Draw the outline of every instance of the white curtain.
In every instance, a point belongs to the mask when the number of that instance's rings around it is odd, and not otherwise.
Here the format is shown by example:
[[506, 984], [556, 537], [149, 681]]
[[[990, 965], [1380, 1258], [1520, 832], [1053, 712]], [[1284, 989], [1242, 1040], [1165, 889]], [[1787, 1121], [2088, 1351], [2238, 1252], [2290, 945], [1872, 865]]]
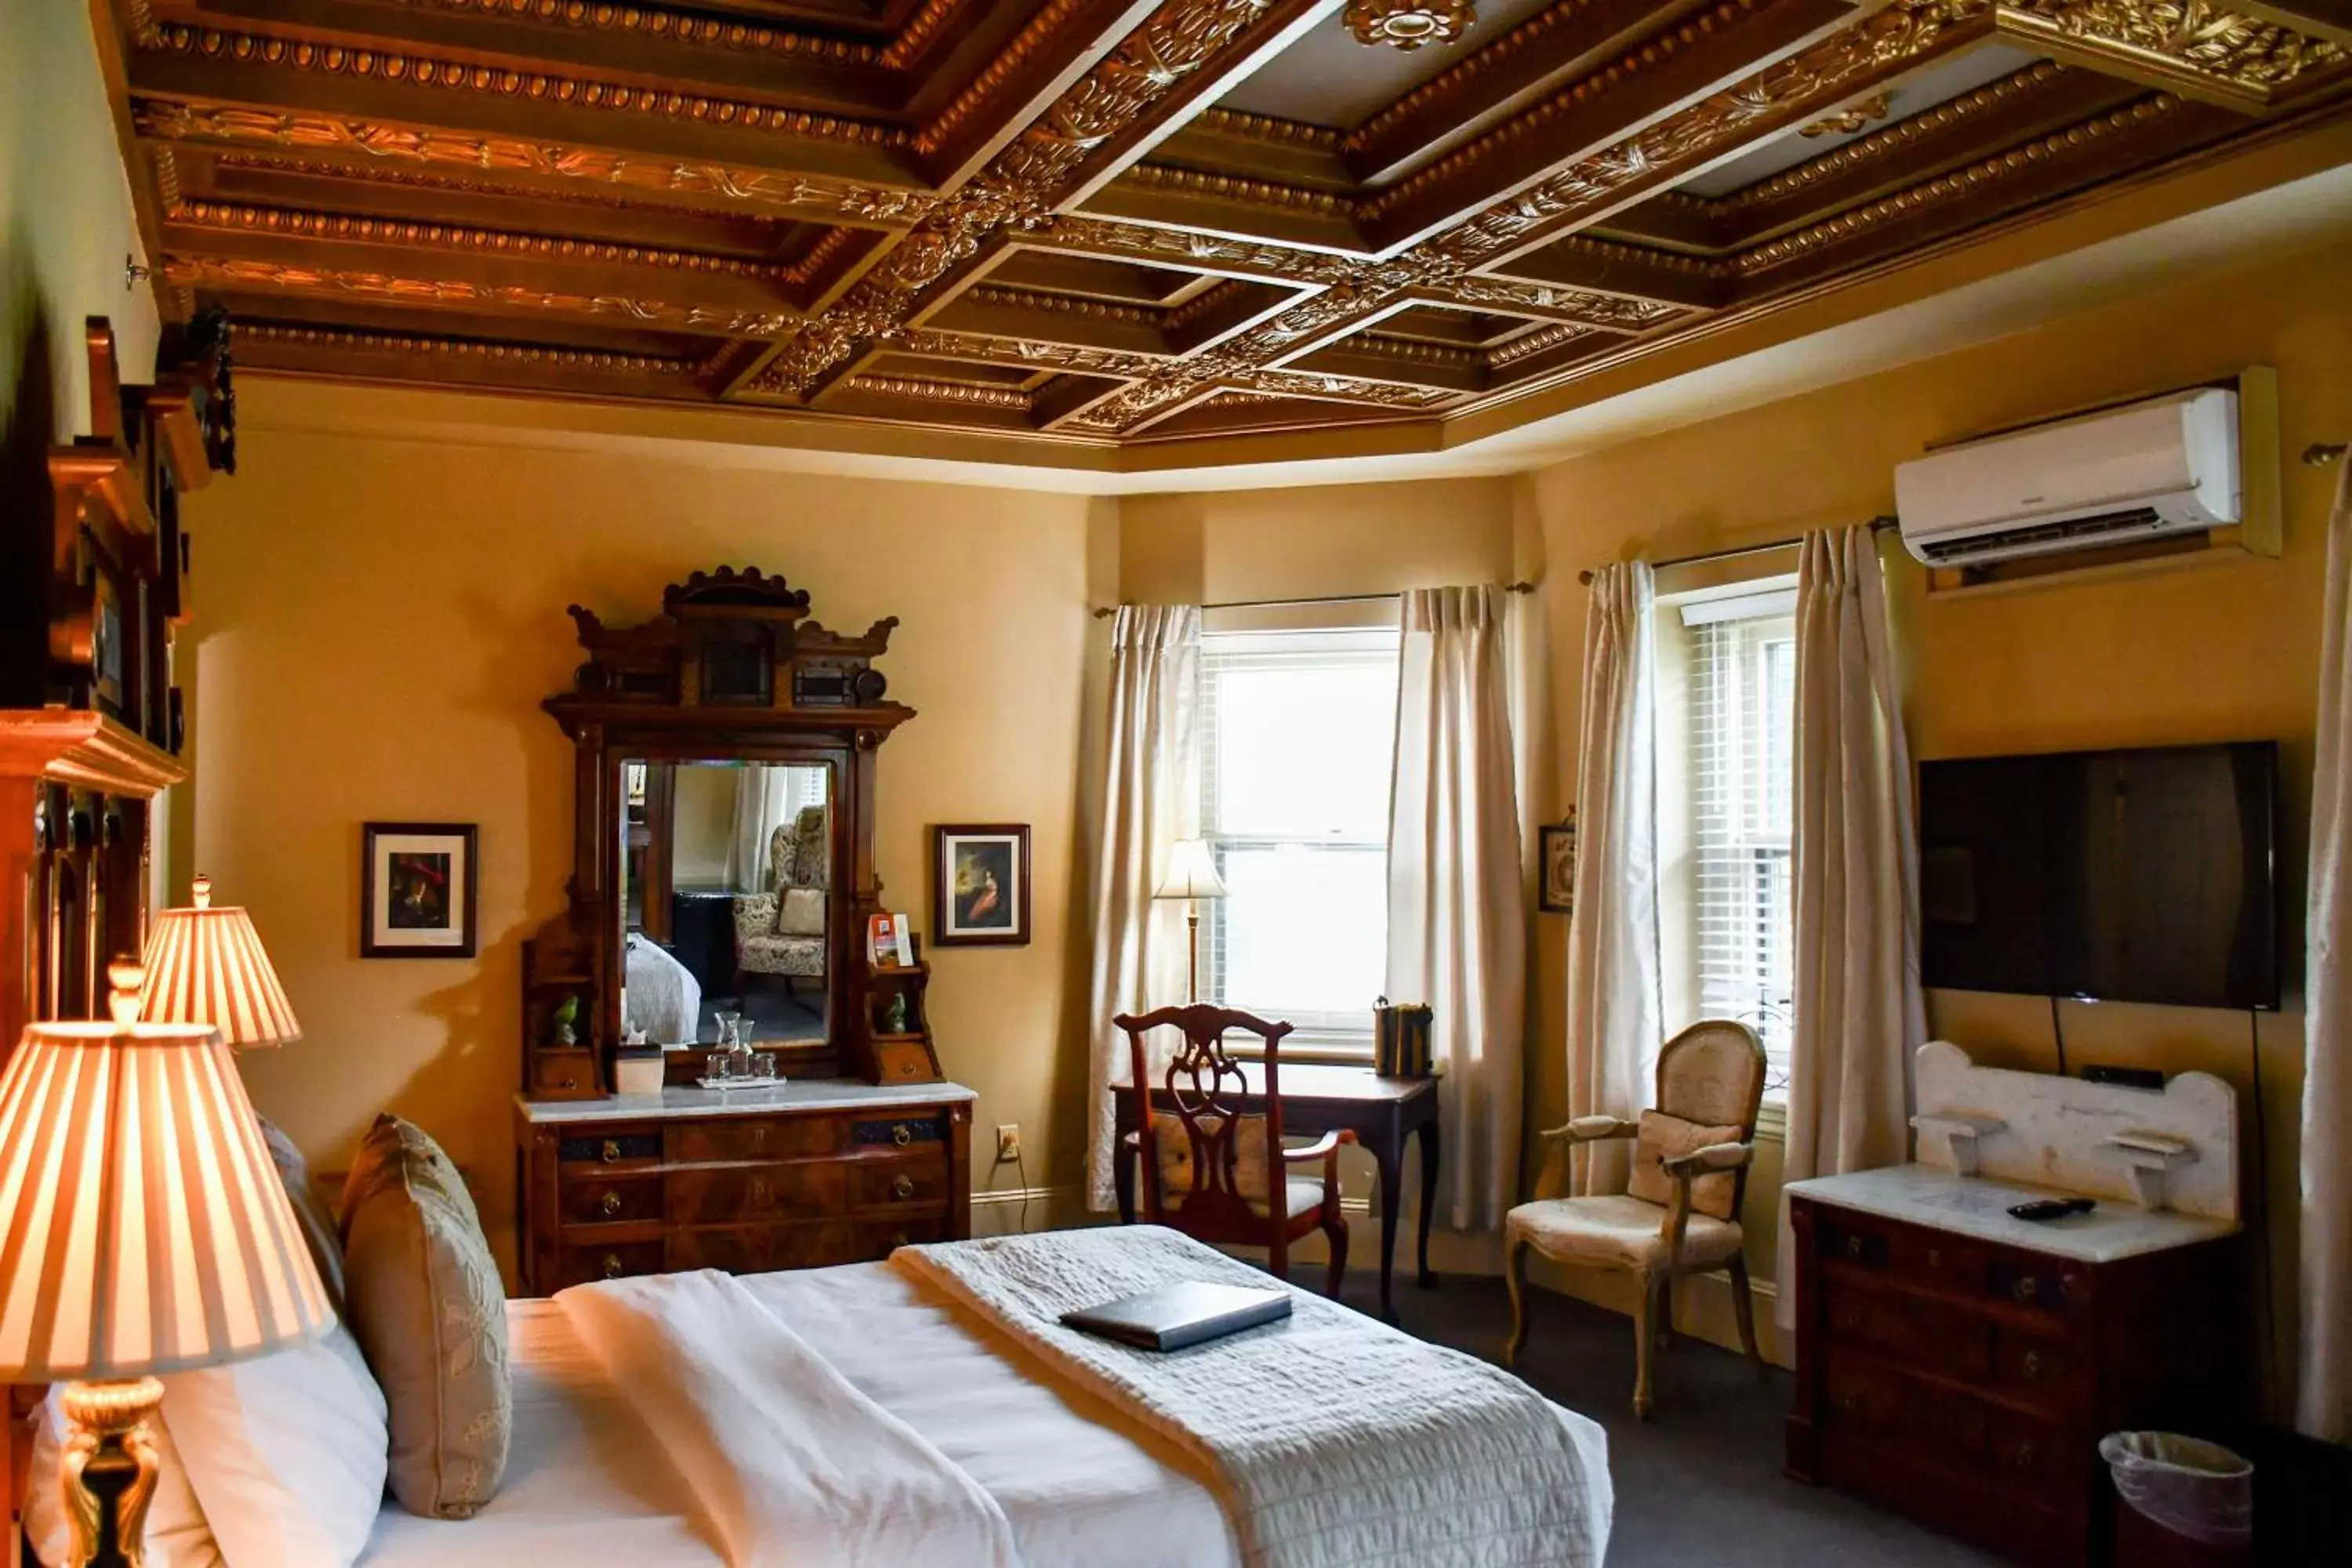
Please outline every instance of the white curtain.
[[728, 860], [729, 885], [740, 892], [756, 893], [768, 890], [771, 868], [770, 844], [774, 830], [789, 822], [796, 811], [792, 768], [751, 763], [736, 768], [735, 803]]
[[1108, 721], [1104, 731], [1101, 837], [1095, 868], [1093, 955], [1090, 994], [1089, 1127], [1089, 1203], [1098, 1212], [1113, 1206], [1115, 1085], [1128, 1076], [1128, 1038], [1110, 1020], [1183, 1000], [1187, 957], [1181, 903], [1151, 898], [1171, 846], [1193, 833], [1198, 815], [1200, 610], [1195, 606], [1123, 605], [1112, 623]]
[[1507, 594], [1497, 586], [1412, 590], [1403, 599], [1388, 858], [1387, 995], [1432, 1007], [1432, 1053], [1446, 1075], [1440, 1103], [1441, 1213], [1455, 1229], [1496, 1229], [1516, 1196], [1520, 1137], [1526, 966], [1526, 918], [1507, 651], [1511, 634]]
[[[1793, 846], [1793, 1016], [1783, 1183], [1900, 1163], [1906, 1157], [1912, 1061], [1926, 1035], [1918, 963], [1919, 918], [1910, 765], [1892, 668], [1882, 577], [1873, 530], [1861, 526], [1808, 535], [1801, 545], [1798, 589]], [[1794, 1326], [1793, 1249], [1783, 1205], [1776, 1316], [1783, 1329]]]
[[[1576, 798], [1578, 838], [1567, 982], [1568, 1110], [1571, 1118], [1602, 1113], [1629, 1119], [1651, 1102], [1662, 1013], [1657, 899], [1653, 574], [1645, 563], [1619, 563], [1598, 569], [1589, 590]], [[1631, 1171], [1628, 1144], [1612, 1141], [1580, 1146], [1571, 1172], [1572, 1191], [1579, 1194], [1622, 1192]]]
[[2352, 1051], [2345, 1037], [2352, 1019], [2352, 773], [2347, 767], [2347, 728], [2352, 721], [2352, 458], [2346, 458], [2328, 531], [2308, 892], [2305, 1067], [2301, 1141], [2300, 1330], [2295, 1419], [2303, 1434], [2332, 1442], [2352, 1441]]

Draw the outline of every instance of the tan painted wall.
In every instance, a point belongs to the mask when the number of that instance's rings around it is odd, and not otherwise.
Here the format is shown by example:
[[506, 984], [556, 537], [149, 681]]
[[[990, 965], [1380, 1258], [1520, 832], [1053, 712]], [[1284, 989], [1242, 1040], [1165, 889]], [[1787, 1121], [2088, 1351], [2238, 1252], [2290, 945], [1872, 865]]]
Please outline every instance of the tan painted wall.
[[[2285, 450], [2285, 554], [2101, 582], [2064, 582], [2011, 595], [1927, 600], [1921, 570], [1890, 542], [1890, 590], [1911, 745], [1918, 757], [2276, 736], [2287, 742], [2284, 865], [2289, 910], [2301, 908], [2315, 694], [2325, 517], [2333, 474], [2292, 462], [2305, 443], [2352, 434], [2351, 251], [2336, 248], [2158, 291], [1950, 355], [1560, 464], [1525, 481], [1521, 550], [1547, 559], [1560, 781], [1572, 781], [1584, 600], [1574, 574], [1597, 562], [1639, 555], [1659, 561], [1892, 511], [1892, 468], [1930, 441], [2061, 408], [2225, 375], [2251, 363], [2278, 367]], [[2154, 1007], [2072, 1005], [2065, 1016], [2068, 1058], [2205, 1068], [2250, 1089], [2249, 1019], [2243, 1015]], [[2291, 1315], [2301, 1018], [2294, 996], [2286, 1012], [2260, 1021], [2274, 1278], [2283, 1328]], [[1937, 994], [1930, 996], [1930, 1027], [1998, 1064], [2053, 1067], [2045, 1001]], [[1564, 1106], [1560, 1031], [1564, 922], [1552, 922], [1538, 949], [1539, 1071], [1530, 1086], [1536, 1117], [1555, 1121]], [[1778, 1172], [1767, 1165], [1748, 1205], [1751, 1235], [1769, 1238]], [[2300, 984], [2296, 916], [2289, 914], [2290, 985]], [[1556, 782], [1549, 810], [1555, 816], [1571, 785]]]
[[145, 286], [126, 280], [123, 259], [141, 248], [85, 7], [49, 0], [0, 0], [0, 450], [16, 457], [21, 443], [68, 439], [88, 429], [88, 391], [81, 346], [83, 319], [91, 315], [111, 318], [126, 380], [142, 380], [152, 372], [157, 330], [155, 306]]
[[[765, 474], [623, 458], [277, 435], [248, 431], [240, 477], [204, 492], [194, 511], [201, 649], [193, 710], [204, 760], [192, 816], [196, 858], [227, 897], [250, 906], [306, 1028], [300, 1044], [244, 1058], [254, 1100], [329, 1170], [381, 1108], [425, 1124], [467, 1166], [502, 1249], [511, 1214], [510, 1099], [519, 1076], [519, 942], [562, 907], [572, 814], [569, 745], [537, 703], [567, 684], [578, 656], [564, 605], [576, 601], [617, 622], [655, 614], [662, 587], [697, 568], [747, 562], [786, 572], [836, 628], [901, 616], [886, 668], [893, 694], [919, 713], [887, 744], [879, 769], [878, 868], [894, 904], [925, 910], [929, 825], [946, 819], [1034, 824], [1035, 942], [1024, 948], [936, 953], [932, 1016], [949, 1072], [981, 1091], [976, 1124], [1023, 1123], [1030, 1182], [1075, 1182], [1082, 1153], [1070, 1139], [1083, 1083], [1084, 965], [1072, 963], [1076, 818], [1088, 605], [1112, 590], [1087, 578], [1110, 508], [1078, 497]], [[375, 818], [479, 823], [481, 956], [478, 961], [361, 960], [355, 955], [360, 824]]]
[[1498, 477], [1364, 485], [1132, 496], [1120, 502], [1119, 579], [1123, 597], [1136, 602], [1198, 603], [1396, 592], [1405, 588], [1492, 581], [1508, 573], [1512, 559], [1513, 480]]
[[688, 766], [675, 770], [671, 875], [674, 885], [716, 884], [726, 880], [733, 833], [737, 787], [737, 769]]

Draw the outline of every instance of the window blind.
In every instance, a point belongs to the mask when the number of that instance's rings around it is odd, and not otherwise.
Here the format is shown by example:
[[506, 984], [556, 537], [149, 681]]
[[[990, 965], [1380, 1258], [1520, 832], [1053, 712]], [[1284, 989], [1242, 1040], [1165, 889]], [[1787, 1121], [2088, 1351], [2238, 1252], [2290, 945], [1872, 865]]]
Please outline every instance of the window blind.
[[1296, 1025], [1294, 1044], [1369, 1054], [1371, 1007], [1381, 988], [1386, 955], [1386, 835], [1397, 679], [1398, 632], [1383, 628], [1204, 634], [1202, 664], [1202, 788], [1201, 823], [1230, 895], [1202, 909], [1200, 973], [1202, 997]]
[[1746, 601], [1716, 601], [1685, 618], [1688, 658], [1687, 775], [1696, 886], [1693, 942], [1701, 1015], [1738, 1019], [1759, 1029], [1778, 1081], [1786, 1081], [1792, 999], [1791, 833], [1793, 797], [1794, 622], [1781, 595], [1759, 594]]

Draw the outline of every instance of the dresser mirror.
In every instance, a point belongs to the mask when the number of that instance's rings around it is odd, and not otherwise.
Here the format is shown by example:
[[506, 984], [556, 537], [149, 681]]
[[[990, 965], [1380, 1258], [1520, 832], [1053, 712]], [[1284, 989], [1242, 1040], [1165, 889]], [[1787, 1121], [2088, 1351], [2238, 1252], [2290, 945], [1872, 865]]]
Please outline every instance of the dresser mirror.
[[717, 1044], [722, 1021], [734, 1020], [754, 1047], [821, 1047], [828, 1040], [828, 984], [839, 968], [831, 885], [835, 763], [813, 756], [782, 761], [635, 757], [623, 760], [618, 796], [625, 1038], [641, 1031], [650, 1045]]
[[568, 910], [525, 944], [522, 1007], [524, 1093], [534, 1099], [588, 1099], [614, 1092], [616, 1054], [642, 1030], [645, 1044], [687, 1047], [664, 1053], [664, 1080], [676, 1087], [700, 1078], [724, 1014], [748, 1021], [753, 1045], [784, 1078], [854, 1078], [878, 1084], [921, 1085], [942, 1078], [923, 1006], [927, 966], [877, 966], [863, 938], [870, 919], [890, 909], [874, 866], [878, 753], [913, 710], [891, 699], [878, 660], [887, 650], [895, 617], [854, 634], [831, 631], [811, 617], [809, 594], [760, 570], [721, 568], [670, 586], [653, 618], [615, 626], [582, 605], [570, 608], [583, 657], [570, 689], [542, 704], [574, 745], [574, 854]]

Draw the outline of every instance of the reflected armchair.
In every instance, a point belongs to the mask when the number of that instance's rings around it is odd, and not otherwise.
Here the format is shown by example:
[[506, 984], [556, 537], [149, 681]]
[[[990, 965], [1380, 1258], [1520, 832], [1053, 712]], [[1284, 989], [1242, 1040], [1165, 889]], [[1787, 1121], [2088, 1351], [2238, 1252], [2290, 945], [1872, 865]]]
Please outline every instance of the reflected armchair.
[[752, 975], [782, 976], [790, 995], [794, 979], [822, 979], [825, 973], [828, 913], [829, 813], [824, 805], [803, 806], [792, 823], [777, 826], [770, 840], [769, 890], [740, 897], [734, 902], [737, 996], [741, 998]]
[[[1652, 1406], [1652, 1362], [1671, 1333], [1675, 1285], [1685, 1277], [1725, 1268], [1730, 1278], [1738, 1328], [1747, 1354], [1762, 1365], [1754, 1331], [1752, 1297], [1738, 1217], [1766, 1076], [1766, 1056], [1756, 1032], [1744, 1024], [1717, 1019], [1696, 1024], [1669, 1041], [1657, 1058], [1655, 1108], [1631, 1121], [1605, 1115], [1585, 1116], [1538, 1135], [1550, 1142], [1534, 1201], [1512, 1209], [1506, 1219], [1506, 1272], [1514, 1320], [1504, 1362], [1512, 1363], [1527, 1337], [1525, 1253], [1529, 1247], [1556, 1262], [1631, 1271], [1637, 1279], [1635, 1415], [1645, 1419]], [[1565, 1197], [1570, 1162], [1577, 1145], [1613, 1139], [1636, 1140], [1632, 1175], [1624, 1194]]]

